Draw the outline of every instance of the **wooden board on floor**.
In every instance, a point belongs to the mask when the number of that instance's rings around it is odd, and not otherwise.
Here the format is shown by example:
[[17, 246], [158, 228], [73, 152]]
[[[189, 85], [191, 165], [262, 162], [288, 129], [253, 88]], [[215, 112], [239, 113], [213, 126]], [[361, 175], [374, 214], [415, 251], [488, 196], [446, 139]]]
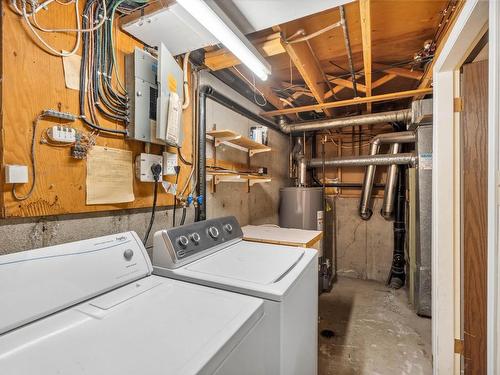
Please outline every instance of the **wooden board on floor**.
[[478, 375], [486, 374], [487, 330], [487, 200], [487, 183], [488, 175], [487, 160], [488, 120], [488, 60], [464, 65], [462, 93], [464, 108], [462, 113], [463, 145], [463, 246], [464, 330], [464, 358], [465, 374]]
[[[7, 2], [3, 1], [1, 29], [2, 37], [1, 52], [3, 63], [2, 79], [1, 150], [0, 164], [15, 164], [30, 165], [30, 147], [33, 119], [45, 109], [54, 109], [77, 114], [79, 110], [78, 91], [65, 88], [62, 58], [50, 55], [44, 51], [35, 43], [35, 39], [18, 16], [10, 9]], [[36, 186], [32, 197], [24, 201], [17, 201], [13, 198], [10, 185], [3, 185], [3, 169], [1, 178], [2, 192], [0, 217], [25, 217], [114, 210], [133, 208], [148, 207], [152, 205], [153, 187], [152, 183], [141, 183], [134, 179], [135, 202], [119, 204], [85, 205], [86, 161], [70, 158], [68, 147], [51, 147], [40, 143], [40, 134], [55, 122], [51, 121], [40, 121], [36, 135], [36, 161], [38, 169]], [[75, 28], [74, 7], [60, 5], [55, 2], [49, 5], [49, 10], [40, 12], [39, 22], [46, 27]], [[144, 143], [125, 140], [121, 137], [102, 135], [97, 138], [97, 145], [132, 151], [134, 157], [144, 151]], [[124, 55], [132, 52], [135, 46], [141, 47], [140, 43], [117, 29], [115, 35], [116, 39], [118, 68], [123, 77], [124, 67]], [[70, 50], [75, 40], [75, 33], [55, 34], [42, 33], [46, 40], [56, 48]], [[183, 115], [184, 140], [182, 151], [184, 158], [191, 160], [191, 106]], [[173, 204], [173, 196], [159, 190], [158, 205], [163, 206]], [[189, 167], [179, 162], [181, 169], [179, 181], [182, 186], [189, 173]], [[106, 127], [123, 128], [123, 126], [101, 118], [101, 124]], [[74, 123], [76, 129], [89, 131], [80, 121]], [[161, 154], [162, 149], [158, 146], [152, 146], [152, 153]], [[25, 193], [29, 186], [19, 186], [19, 194]], [[174, 182], [176, 177], [172, 176], [167, 179]]]

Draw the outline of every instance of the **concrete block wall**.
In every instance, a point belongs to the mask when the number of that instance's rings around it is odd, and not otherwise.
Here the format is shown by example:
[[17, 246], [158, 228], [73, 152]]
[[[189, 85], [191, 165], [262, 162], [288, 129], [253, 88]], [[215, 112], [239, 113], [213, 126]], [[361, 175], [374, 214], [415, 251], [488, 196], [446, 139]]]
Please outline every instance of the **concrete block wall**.
[[349, 198], [339, 197], [336, 201], [336, 221], [337, 275], [385, 282], [391, 266], [393, 250], [393, 228], [392, 223], [382, 218], [379, 213], [382, 203], [382, 199], [376, 198], [374, 202], [373, 211], [374, 213], [369, 221], [362, 220], [358, 214], [359, 198]]

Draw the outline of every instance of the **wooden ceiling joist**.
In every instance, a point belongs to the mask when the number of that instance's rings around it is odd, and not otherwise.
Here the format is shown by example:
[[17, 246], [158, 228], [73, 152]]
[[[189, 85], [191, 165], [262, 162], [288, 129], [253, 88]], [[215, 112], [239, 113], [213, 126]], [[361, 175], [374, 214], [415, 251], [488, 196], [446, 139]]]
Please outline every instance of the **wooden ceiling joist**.
[[351, 106], [353, 105], [378, 102], [395, 100], [420, 95], [432, 94], [432, 88], [425, 88], [423, 89], [410, 90], [367, 97], [360, 97], [352, 99], [318, 104], [278, 110], [263, 112], [261, 114], [269, 117], [293, 113], [322, 110], [339, 107]]
[[378, 70], [382, 71], [386, 73], [394, 74], [398, 76], [415, 80], [419, 80], [423, 77], [423, 72], [419, 71], [416, 71], [404, 68], [391, 66], [382, 64], [374, 63], [373, 66], [376, 70]]
[[378, 88], [379, 87], [392, 80], [396, 78], [398, 76], [395, 74], [386, 74], [386, 75], [380, 78], [374, 82], [372, 84], [372, 89]]
[[[348, 79], [336, 78], [334, 78], [329, 80], [331, 82], [341, 87], [353, 89], [353, 85], [352, 80]], [[367, 87], [363, 84], [357, 83], [356, 86], [358, 91], [365, 92], [367, 91]]]
[[[371, 7], [370, 0], [359, 0], [360, 16], [361, 31], [362, 37], [363, 59], [365, 82], [366, 89], [365, 90], [366, 96], [372, 96], [372, 53], [371, 30]], [[371, 112], [371, 103], [367, 103], [367, 108], [368, 112]]]
[[[230, 67], [241, 64], [240, 60], [233, 55], [227, 48], [222, 48], [218, 50], [212, 51], [206, 53], [204, 62], [207, 67], [214, 71]], [[268, 57], [284, 53], [286, 52], [281, 43], [279, 31], [265, 37], [252, 40], [251, 41], [264, 57]]]
[[[317, 102], [321, 104], [325, 102], [325, 93], [327, 86], [324, 80], [324, 74], [320, 69], [315, 62], [315, 58], [312, 54], [306, 43], [301, 43], [289, 44], [282, 40], [282, 45], [302, 77], [305, 83], [310, 90]], [[327, 116], [332, 116], [333, 112], [327, 108], [323, 109], [319, 109], [324, 111]], [[279, 26], [272, 28], [276, 31], [281, 32], [281, 27]]]

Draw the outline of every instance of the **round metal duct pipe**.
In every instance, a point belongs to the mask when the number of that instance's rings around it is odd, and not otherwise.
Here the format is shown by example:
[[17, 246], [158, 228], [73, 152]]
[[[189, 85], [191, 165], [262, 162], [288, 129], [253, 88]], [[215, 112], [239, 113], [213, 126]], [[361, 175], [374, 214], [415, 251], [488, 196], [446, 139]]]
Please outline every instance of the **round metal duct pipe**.
[[[401, 165], [415, 165], [416, 161], [416, 156], [411, 153], [400, 153], [402, 154], [388, 155], [389, 154], [377, 155], [351, 156], [346, 157], [329, 159], [324, 161], [324, 165], [327, 167], [336, 167], [357, 166], [361, 167], [371, 165], [390, 165], [394, 164]], [[308, 168], [319, 168], [323, 166], [323, 160], [318, 158], [316, 159], [311, 159], [308, 163]]]
[[401, 110], [356, 116], [345, 117], [318, 121], [314, 121], [300, 122], [287, 125], [285, 117], [280, 118], [280, 128], [285, 133], [301, 133], [307, 131], [315, 131], [340, 128], [354, 126], [375, 124], [389, 122], [408, 122], [411, 118], [411, 109], [404, 109]]

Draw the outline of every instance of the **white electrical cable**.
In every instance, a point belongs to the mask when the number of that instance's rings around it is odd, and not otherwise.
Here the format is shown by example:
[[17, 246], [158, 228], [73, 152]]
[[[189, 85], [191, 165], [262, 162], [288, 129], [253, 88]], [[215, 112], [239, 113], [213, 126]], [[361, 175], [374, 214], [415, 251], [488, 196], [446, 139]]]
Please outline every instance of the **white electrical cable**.
[[[43, 45], [46, 51], [51, 54], [56, 56], [63, 57], [67, 57], [75, 54], [78, 50], [80, 46], [81, 42], [81, 32], [77, 32], [77, 38], [75, 44], [73, 48], [70, 52], [59, 51], [54, 48], [47, 43], [38, 33], [35, 28], [31, 23], [29, 19], [29, 16], [26, 11], [26, 1], [23, 1], [22, 14], [23, 18], [28, 26], [32, 32]], [[76, 12], [77, 28], [80, 29], [80, 24], [81, 26], [79, 12], [77, 5]], [[75, 1], [78, 3], [78, 0]]]
[[183, 62], [183, 81], [184, 97], [184, 101], [182, 105], [182, 109], [184, 110], [188, 108], [190, 103], [189, 89], [188, 80], [188, 64], [189, 60], [190, 52], [188, 52], [184, 55]]
[[[98, 24], [90, 28], [86, 29], [76, 28], [78, 29], [48, 29], [43, 27], [39, 25], [36, 19], [36, 10], [32, 16], [34, 26], [38, 29], [45, 32], [92, 32], [98, 29], [103, 26], [107, 18], [107, 13], [106, 0], [102, 0], [103, 12], [101, 16], [101, 19]], [[79, 0], [72, 0], [67, 3], [63, 3], [63, 5], [68, 5], [74, 2], [76, 9], [77, 15], [79, 11]]]
[[[102, 0], [103, 12], [99, 23], [90, 28], [84, 29], [81, 28], [80, 12], [79, 7], [79, 0], [71, 0], [67, 2], [61, 2], [58, 0], [48, 0], [36, 7], [34, 2], [31, 2], [31, 12], [27, 13], [27, 0], [21, 0], [22, 6], [22, 10], [19, 10], [17, 4], [17, 0], [12, 0], [11, 5], [14, 11], [22, 16], [28, 27], [43, 46], [47, 52], [56, 56], [67, 57], [75, 54], [78, 50], [80, 46], [82, 37], [81, 33], [86, 32], [92, 32], [102, 27], [107, 19], [107, 11], [106, 0]], [[62, 5], [67, 5], [74, 4], [75, 8], [76, 28], [67, 28], [51, 29], [43, 27], [37, 22], [36, 17], [37, 12], [55, 1]], [[37, 29], [44, 32], [54, 33], [65, 32], [75, 32], [77, 38], [74, 47], [69, 53], [62, 50], [58, 50], [52, 47], [37, 31]]]
[[[236, 67], [237, 66], [233, 66], [234, 70], [252, 87], [254, 95], [254, 100], [256, 104], [262, 107], [266, 105], [267, 104], [267, 100], [262, 92], [256, 87], [255, 82], [255, 77], [252, 72], [253, 82], [253, 83], [242, 74]], [[263, 100], [263, 102], [259, 102], [258, 103], [256, 93], [258, 92], [259, 94]]]

